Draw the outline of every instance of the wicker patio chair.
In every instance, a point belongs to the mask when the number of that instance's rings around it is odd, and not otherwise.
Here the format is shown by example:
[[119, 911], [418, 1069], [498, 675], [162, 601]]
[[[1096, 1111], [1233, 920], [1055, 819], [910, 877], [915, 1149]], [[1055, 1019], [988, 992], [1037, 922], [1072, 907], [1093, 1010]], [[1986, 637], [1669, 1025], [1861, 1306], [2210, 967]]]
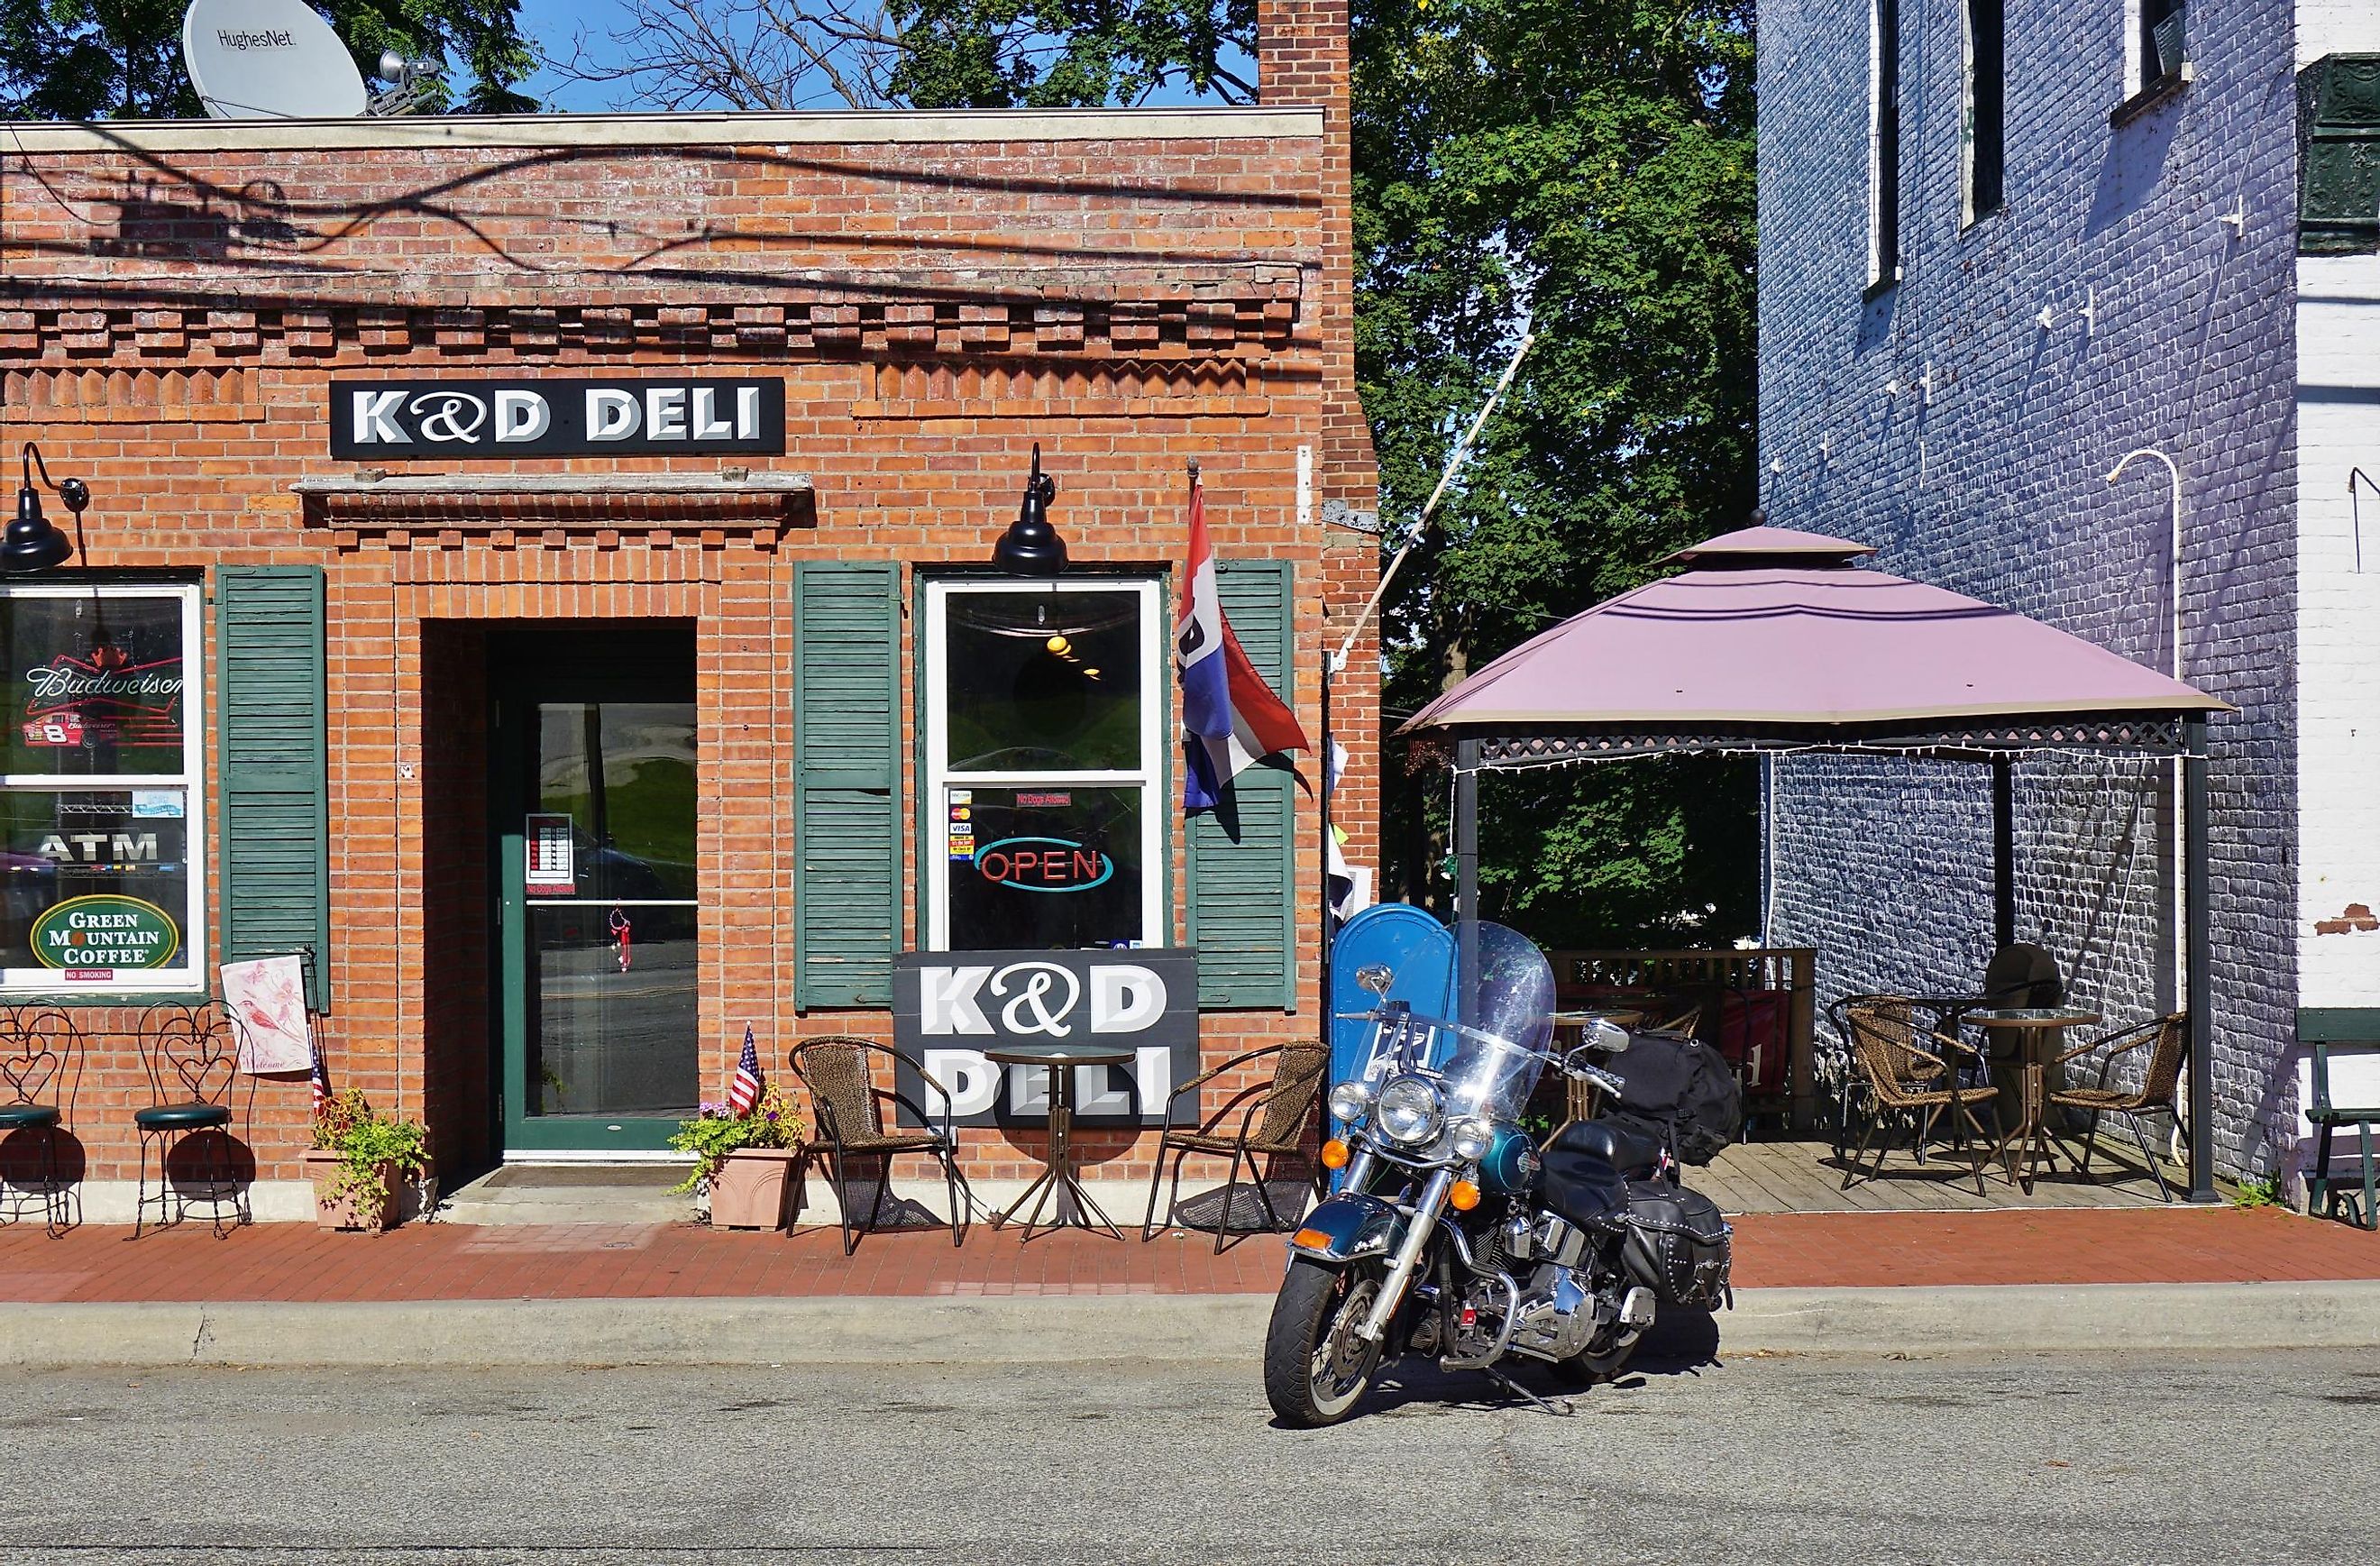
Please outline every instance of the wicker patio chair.
[[1813, 1071], [1824, 1100], [1830, 1099], [1830, 1141], [1835, 1157], [1847, 1158], [1876, 1113], [1853, 1047], [1847, 1012], [1852, 1007], [1869, 1007], [1900, 1026], [1914, 1027], [1917, 1008], [1914, 1002], [1896, 995], [1872, 993], [1846, 996], [1829, 1003], [1826, 1010], [1832, 1037], [1814, 1040]]
[[[2165, 1201], [2172, 1202], [2172, 1194], [2143, 1126], [2142, 1116], [2155, 1114], [2175, 1115], [2176, 1086], [2189, 1050], [2188, 1014], [2176, 1013], [2120, 1032], [2103, 1037], [2056, 1057], [2059, 1065], [2105, 1050], [2095, 1086], [2051, 1091], [2046, 1098], [2050, 1106], [2085, 1111], [2091, 1116], [2078, 1171], [2087, 1176], [2101, 1115], [2112, 1114], [2123, 1117]], [[2139, 1089], [2110, 1087], [2107, 1081], [2116, 1058], [2145, 1047], [2151, 1050]]]
[[[927, 1083], [948, 1097], [941, 1085], [900, 1050], [868, 1040], [836, 1036], [803, 1043], [791, 1051], [788, 1064], [812, 1098], [814, 1134], [802, 1151], [826, 1157], [840, 1208], [842, 1234], [846, 1256], [855, 1252], [861, 1233], [874, 1232], [881, 1220], [894, 1156], [909, 1152], [932, 1156], [942, 1165], [951, 1206], [951, 1233], [954, 1247], [962, 1244], [967, 1226], [967, 1195], [955, 1165], [955, 1130], [947, 1121], [936, 1130], [927, 1111], [905, 1095], [875, 1086], [871, 1069], [875, 1055], [907, 1063]], [[865, 1225], [856, 1220], [849, 1193], [848, 1167], [852, 1159], [883, 1159]], [[881, 1109], [888, 1100], [909, 1109], [921, 1124], [921, 1130], [887, 1130]]]
[[[1961, 1061], [1975, 1059], [1976, 1050], [1954, 1038], [1919, 1029], [1899, 1009], [1854, 1004], [1843, 1008], [1852, 1050], [1875, 1110], [1843, 1178], [1842, 1188], [1849, 1190], [1862, 1171], [1862, 1162], [1888, 1113], [1909, 1115], [1915, 1122], [1914, 1156], [1923, 1163], [1925, 1141], [1936, 1120], [1947, 1110], [1966, 1126], [1977, 1193], [1984, 1194], [1984, 1170], [1990, 1143], [1970, 1106], [1996, 1101], [1997, 1090], [1990, 1086], [1964, 1086], [1956, 1080]], [[2004, 1138], [1999, 1150], [2012, 1184], [2016, 1176]], [[1869, 1179], [1880, 1174], [1887, 1149], [1879, 1147]]]
[[[1237, 1055], [1176, 1086], [1167, 1099], [1167, 1124], [1157, 1153], [1143, 1234], [1145, 1244], [1168, 1226], [1178, 1199], [1182, 1162], [1192, 1152], [1229, 1156], [1231, 1162], [1216, 1227], [1215, 1254], [1221, 1254], [1231, 1229], [1231, 1216], [1243, 1159], [1269, 1226], [1277, 1230], [1288, 1226], [1273, 1205], [1268, 1181], [1257, 1178], [1258, 1156], [1266, 1157], [1268, 1174], [1282, 1156], [1301, 1153], [1305, 1124], [1317, 1105], [1330, 1061], [1330, 1050], [1317, 1043], [1270, 1046]], [[1172, 1104], [1225, 1072], [1271, 1056], [1275, 1066], [1270, 1079], [1244, 1088], [1195, 1125], [1176, 1130], [1171, 1124]], [[1169, 1155], [1172, 1158], [1172, 1185], [1166, 1208], [1167, 1222], [1158, 1222], [1158, 1202]], [[1230, 1133], [1219, 1129], [1237, 1111], [1238, 1127]], [[1322, 1180], [1318, 1161], [1313, 1183], [1318, 1194]]]

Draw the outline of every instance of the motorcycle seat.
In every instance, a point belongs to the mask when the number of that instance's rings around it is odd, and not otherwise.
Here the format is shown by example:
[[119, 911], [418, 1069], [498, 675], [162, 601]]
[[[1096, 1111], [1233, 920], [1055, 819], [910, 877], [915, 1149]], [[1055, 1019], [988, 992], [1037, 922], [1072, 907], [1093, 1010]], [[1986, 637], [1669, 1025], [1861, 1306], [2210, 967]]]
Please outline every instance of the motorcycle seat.
[[1644, 1178], [1657, 1171], [1665, 1148], [1658, 1138], [1625, 1125], [1603, 1120], [1572, 1122], [1559, 1133], [1548, 1149], [1548, 1155], [1558, 1151], [1576, 1152], [1601, 1159], [1624, 1178]]

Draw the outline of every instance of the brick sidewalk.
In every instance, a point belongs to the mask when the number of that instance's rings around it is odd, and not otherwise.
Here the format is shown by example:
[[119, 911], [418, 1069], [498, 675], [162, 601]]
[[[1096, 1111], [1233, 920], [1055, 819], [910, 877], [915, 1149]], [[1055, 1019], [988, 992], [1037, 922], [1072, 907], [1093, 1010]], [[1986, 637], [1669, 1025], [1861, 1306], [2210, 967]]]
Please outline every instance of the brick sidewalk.
[[[1025, 1244], [979, 1226], [958, 1251], [941, 1232], [873, 1235], [847, 1260], [833, 1231], [805, 1231], [795, 1236], [713, 1232], [691, 1225], [640, 1227], [410, 1225], [377, 1238], [283, 1224], [255, 1226], [219, 1241], [200, 1225], [129, 1239], [129, 1230], [86, 1227], [55, 1242], [24, 1226], [0, 1232], [0, 1302], [406, 1301], [448, 1299], [834, 1296], [987, 1296], [1270, 1293], [1279, 1278], [1283, 1250], [1278, 1237], [1253, 1236], [1216, 1258], [1205, 1236], [1169, 1234], [1148, 1245], [1062, 1232]], [[1735, 1281], [1740, 1288], [2380, 1279], [2380, 1235], [2279, 1212], [2177, 1208], [1963, 1213], [1888, 1212], [1745, 1216], [1737, 1220]]]

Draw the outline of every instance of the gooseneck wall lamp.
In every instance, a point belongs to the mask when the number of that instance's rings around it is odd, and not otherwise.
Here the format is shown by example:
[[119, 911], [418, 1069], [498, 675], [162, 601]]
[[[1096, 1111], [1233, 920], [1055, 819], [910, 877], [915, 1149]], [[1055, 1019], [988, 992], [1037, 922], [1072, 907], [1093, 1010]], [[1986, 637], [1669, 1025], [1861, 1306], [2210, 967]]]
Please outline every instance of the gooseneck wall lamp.
[[37, 445], [28, 441], [22, 448], [22, 471], [15, 517], [0, 537], [0, 574], [19, 575], [55, 568], [73, 554], [74, 543], [46, 518], [32, 478], [37, 469], [43, 483], [51, 486], [71, 514], [79, 518], [91, 500], [88, 485], [79, 478], [52, 482]]
[[1031, 467], [1016, 519], [999, 538], [992, 552], [992, 564], [1011, 575], [1031, 577], [1059, 576], [1067, 564], [1067, 548], [1048, 519], [1048, 509], [1056, 493], [1055, 479], [1041, 472], [1038, 443], [1032, 449]]

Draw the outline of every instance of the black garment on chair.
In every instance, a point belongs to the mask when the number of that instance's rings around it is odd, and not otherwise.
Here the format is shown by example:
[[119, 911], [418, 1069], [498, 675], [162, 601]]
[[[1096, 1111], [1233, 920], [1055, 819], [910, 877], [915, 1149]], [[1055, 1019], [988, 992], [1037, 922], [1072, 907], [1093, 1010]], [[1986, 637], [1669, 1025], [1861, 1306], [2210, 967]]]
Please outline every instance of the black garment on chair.
[[2065, 1005], [2067, 989], [2055, 957], [2045, 949], [2029, 943], [2018, 942], [2000, 947], [1988, 961], [1981, 989], [1985, 1005], [1991, 1008], [2040, 1008]]
[[[2043, 947], [2016, 941], [1998, 949], [1986, 965], [1978, 1009], [2029, 1009], [2064, 1006], [2068, 992], [2056, 958]], [[2000, 1038], [1992, 1038], [1987, 1028], [1987, 1048], [1994, 1060], [2011, 1060], [2019, 1047], [2013, 1030], [1999, 1029]], [[1956, 1016], [1946, 1019], [1945, 1031], [1956, 1033]]]

